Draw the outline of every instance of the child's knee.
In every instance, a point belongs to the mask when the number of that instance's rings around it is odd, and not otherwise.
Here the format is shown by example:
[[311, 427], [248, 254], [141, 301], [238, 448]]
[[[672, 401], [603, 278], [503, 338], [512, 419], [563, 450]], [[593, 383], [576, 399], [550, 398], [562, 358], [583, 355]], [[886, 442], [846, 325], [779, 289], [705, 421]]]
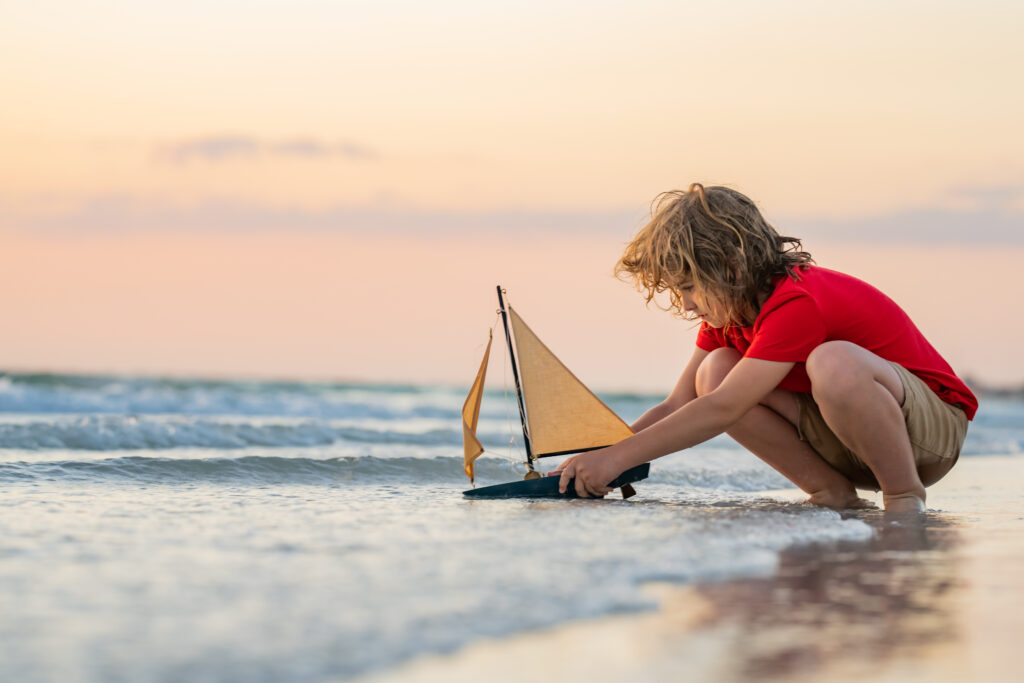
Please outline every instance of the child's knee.
[[830, 404], [835, 402], [846, 403], [865, 395], [862, 389], [876, 383], [882, 386], [902, 405], [904, 394], [902, 381], [890, 363], [871, 352], [851, 342], [841, 341], [830, 341], [817, 346], [808, 356], [805, 367], [812, 386], [812, 394], [817, 402]]
[[858, 367], [856, 353], [861, 348], [851, 343], [843, 341], [823, 342], [811, 351], [806, 360], [805, 368], [813, 386], [824, 389], [833, 388], [839, 386], [841, 391], [845, 391], [844, 385], [852, 381], [857, 374]]
[[706, 395], [718, 387], [731, 370], [739, 361], [743, 357], [735, 349], [724, 347], [713, 351], [703, 360], [698, 368], [695, 380], [695, 388], [698, 395]]

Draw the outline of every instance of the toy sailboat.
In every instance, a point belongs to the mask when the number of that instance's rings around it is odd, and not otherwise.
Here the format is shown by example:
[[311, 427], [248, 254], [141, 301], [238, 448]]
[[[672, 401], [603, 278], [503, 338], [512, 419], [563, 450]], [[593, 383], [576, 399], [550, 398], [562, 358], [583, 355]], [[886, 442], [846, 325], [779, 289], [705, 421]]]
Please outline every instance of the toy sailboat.
[[[630, 427], [588, 389], [542, 342], [510, 305], [507, 309], [500, 284], [496, 290], [515, 384], [528, 468], [525, 480], [463, 491], [465, 496], [481, 498], [548, 497], [577, 497], [572, 481], [563, 495], [558, 493], [558, 477], [542, 477], [534, 467], [538, 458], [574, 454], [610, 446], [632, 434]], [[473, 462], [484, 450], [476, 434], [492, 337], [488, 342], [480, 368], [463, 407], [464, 469], [472, 483], [474, 477]], [[624, 472], [608, 485], [612, 488], [621, 488], [624, 499], [636, 493], [629, 484], [648, 477], [649, 464], [645, 463]]]

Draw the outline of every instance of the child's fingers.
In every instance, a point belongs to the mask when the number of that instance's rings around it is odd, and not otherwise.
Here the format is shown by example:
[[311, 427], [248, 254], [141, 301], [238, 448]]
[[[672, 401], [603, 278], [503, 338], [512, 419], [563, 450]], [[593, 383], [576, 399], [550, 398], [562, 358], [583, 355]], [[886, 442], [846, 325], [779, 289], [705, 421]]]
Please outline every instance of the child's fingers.
[[[569, 482], [572, 478], [574, 473], [574, 466], [569, 465], [561, 471], [559, 483], [559, 493], [565, 493]], [[577, 488], [579, 485], [577, 482]]]
[[584, 481], [582, 476], [577, 476], [575, 480], [575, 486], [576, 492], [579, 497], [584, 498], [591, 497], [586, 487], [586, 483]]
[[549, 476], [560, 475], [562, 471], [571, 464], [572, 464], [575, 459], [575, 455], [559, 463], [549, 475]]

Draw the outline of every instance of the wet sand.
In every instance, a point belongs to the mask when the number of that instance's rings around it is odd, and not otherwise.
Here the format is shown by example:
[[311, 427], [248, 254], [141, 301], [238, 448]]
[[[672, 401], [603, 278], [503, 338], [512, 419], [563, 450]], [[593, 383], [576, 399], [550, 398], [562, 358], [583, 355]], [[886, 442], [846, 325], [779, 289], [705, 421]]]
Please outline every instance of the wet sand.
[[[930, 489], [927, 515], [891, 515], [875, 510], [849, 513], [875, 527], [876, 535], [870, 542], [796, 548], [782, 552], [777, 573], [769, 578], [686, 585], [658, 584], [647, 586], [661, 606], [657, 612], [610, 617], [504, 639], [477, 642], [452, 655], [423, 657], [369, 679], [374, 681], [585, 680], [589, 681], [662, 680], [715, 681], [804, 680], [943, 681], [1024, 681], [1024, 457], [973, 457], [963, 459], [948, 477]], [[769, 494], [776, 499], [799, 500], [799, 492], [783, 491]]]

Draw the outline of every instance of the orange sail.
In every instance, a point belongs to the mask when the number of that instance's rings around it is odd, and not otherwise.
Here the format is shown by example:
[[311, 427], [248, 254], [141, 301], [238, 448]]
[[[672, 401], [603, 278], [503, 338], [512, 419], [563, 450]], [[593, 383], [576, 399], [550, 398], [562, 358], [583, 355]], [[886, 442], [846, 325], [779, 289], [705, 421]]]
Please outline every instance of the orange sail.
[[547, 347], [525, 323], [515, 310], [509, 307], [522, 383], [529, 437], [535, 457], [582, 451], [609, 446], [633, 434], [629, 426], [584, 385]]
[[462, 410], [464, 454], [464, 469], [471, 482], [474, 480], [473, 462], [483, 452], [483, 448], [476, 436], [476, 431], [479, 417], [488, 361], [494, 334], [491, 333], [479, 370], [467, 397]]

